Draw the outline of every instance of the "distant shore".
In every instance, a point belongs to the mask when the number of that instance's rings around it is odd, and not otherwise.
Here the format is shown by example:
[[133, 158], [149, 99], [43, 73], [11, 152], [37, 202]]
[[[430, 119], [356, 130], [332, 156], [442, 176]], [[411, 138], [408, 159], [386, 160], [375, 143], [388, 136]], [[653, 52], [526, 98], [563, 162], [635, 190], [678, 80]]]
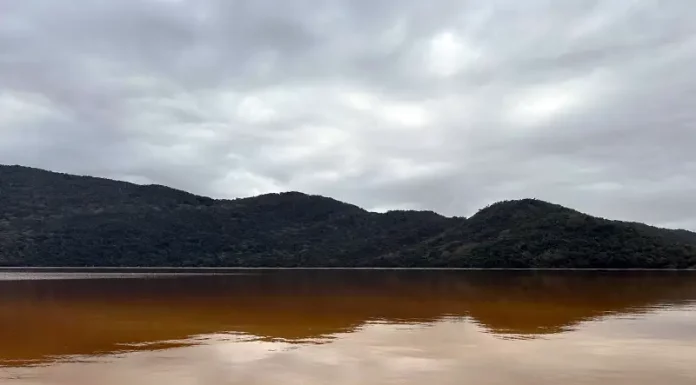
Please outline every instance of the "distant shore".
[[631, 268], [519, 268], [441, 268], [419, 267], [147, 267], [143, 266], [125, 267], [29, 267], [13, 266], [11, 267], [0, 267], [0, 272], [43, 272], [53, 271], [68, 272], [73, 271], [77, 272], [92, 271], [114, 271], [118, 272], [131, 271], [147, 271], [160, 272], [173, 271], [177, 272], [196, 271], [214, 271], [218, 272], [248, 270], [258, 271], [264, 270], [375, 270], [424, 271], [605, 271], [609, 272], [632, 271], [696, 271], [694, 268], [684, 269], [667, 269]]

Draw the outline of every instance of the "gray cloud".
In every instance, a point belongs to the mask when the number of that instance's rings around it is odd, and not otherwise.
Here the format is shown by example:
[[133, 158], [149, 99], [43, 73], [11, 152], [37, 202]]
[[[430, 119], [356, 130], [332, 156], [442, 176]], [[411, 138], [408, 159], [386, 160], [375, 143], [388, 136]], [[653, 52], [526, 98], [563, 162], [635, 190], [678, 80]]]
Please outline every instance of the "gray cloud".
[[691, 68], [696, 56], [696, 6], [687, 2], [631, 1], [621, 2], [578, 0], [560, 2], [495, 0], [379, 1], [164, 0], [72, 1], [29, 0], [0, 3], [0, 163], [29, 165], [56, 170], [168, 185], [215, 197], [246, 196], [270, 191], [295, 190], [329, 195], [373, 209], [404, 208], [432, 209], [449, 215], [467, 215], [497, 199], [539, 197], [598, 215], [696, 230], [696, 151], [696, 112], [691, 108], [696, 98], [696, 78]]

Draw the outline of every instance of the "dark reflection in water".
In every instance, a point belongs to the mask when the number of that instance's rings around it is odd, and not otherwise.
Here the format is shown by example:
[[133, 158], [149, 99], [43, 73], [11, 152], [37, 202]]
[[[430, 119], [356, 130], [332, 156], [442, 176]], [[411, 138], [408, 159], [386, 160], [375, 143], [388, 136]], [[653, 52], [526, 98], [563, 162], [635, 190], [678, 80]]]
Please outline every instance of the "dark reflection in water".
[[575, 272], [348, 270], [269, 270], [265, 271], [244, 271], [228, 275], [78, 275], [0, 273], [0, 367], [45, 364], [70, 357], [166, 348], [197, 343], [193, 336], [226, 333], [242, 333], [259, 340], [301, 344], [330, 342], [337, 336], [352, 332], [368, 324], [429, 324], [445, 320], [478, 324], [484, 332], [503, 338], [531, 339], [574, 330], [584, 322], [611, 316], [631, 316], [656, 308], [686, 305], [696, 300], [696, 274], [688, 272]]

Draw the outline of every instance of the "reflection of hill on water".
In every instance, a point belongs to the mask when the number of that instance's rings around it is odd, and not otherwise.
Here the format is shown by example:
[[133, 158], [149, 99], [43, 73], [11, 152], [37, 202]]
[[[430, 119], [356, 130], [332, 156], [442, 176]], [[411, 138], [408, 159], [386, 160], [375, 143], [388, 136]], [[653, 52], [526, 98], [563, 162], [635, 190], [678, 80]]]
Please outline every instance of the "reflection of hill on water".
[[686, 302], [696, 299], [696, 275], [685, 272], [627, 272], [621, 273], [583, 272], [374, 271], [286, 271], [233, 276], [196, 276], [172, 278], [29, 281], [0, 281], [0, 360], [44, 360], [51, 356], [108, 353], [126, 350], [151, 349], [150, 343], [184, 339], [195, 335], [231, 332], [244, 333], [268, 340], [281, 340], [293, 342], [325, 341], [338, 333], [350, 332], [370, 321], [393, 323], [429, 323], [448, 317], [467, 317], [490, 333], [504, 335], [534, 336], [571, 330], [580, 322], [608, 315], [639, 312], [654, 306]]

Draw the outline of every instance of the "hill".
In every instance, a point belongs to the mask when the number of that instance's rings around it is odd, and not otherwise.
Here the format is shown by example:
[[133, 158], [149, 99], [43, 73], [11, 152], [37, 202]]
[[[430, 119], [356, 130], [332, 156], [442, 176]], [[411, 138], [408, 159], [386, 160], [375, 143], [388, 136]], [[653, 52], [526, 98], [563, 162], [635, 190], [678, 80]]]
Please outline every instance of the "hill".
[[487, 268], [688, 268], [696, 266], [696, 234], [683, 230], [662, 229], [638, 223], [616, 221], [590, 216], [562, 206], [534, 199], [524, 199], [497, 203], [483, 209], [467, 220], [435, 237], [413, 247], [409, 247], [387, 257], [400, 262], [425, 258], [431, 266], [478, 267]]
[[500, 202], [483, 209], [470, 218], [448, 218], [432, 212], [396, 211], [380, 214], [329, 198], [292, 192], [229, 200], [216, 200], [157, 185], [139, 185], [99, 178], [70, 175], [17, 166], [0, 166], [0, 266], [318, 266], [353, 267], [384, 266], [413, 267], [480, 267], [677, 268], [696, 267], [696, 234], [683, 230], [665, 230], [641, 224], [614, 221], [593, 217], [558, 205], [531, 199]]

